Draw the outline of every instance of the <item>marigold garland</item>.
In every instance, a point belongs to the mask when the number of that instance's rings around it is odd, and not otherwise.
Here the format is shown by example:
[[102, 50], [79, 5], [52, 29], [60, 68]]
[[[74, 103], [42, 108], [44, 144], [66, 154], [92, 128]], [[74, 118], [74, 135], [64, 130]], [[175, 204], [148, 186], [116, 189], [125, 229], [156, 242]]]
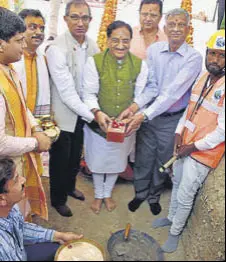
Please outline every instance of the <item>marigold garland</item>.
[[0, 7], [9, 8], [9, 1], [7, 0], [0, 0]]
[[0, 0], [0, 7], [3, 7], [11, 10], [17, 12], [15, 13], [19, 13], [24, 7], [24, 0]]
[[193, 46], [194, 44], [193, 33], [194, 35], [194, 28], [192, 22], [192, 11], [193, 7], [192, 0], [183, 0], [181, 6], [181, 8], [185, 9], [190, 15], [191, 20], [190, 25], [190, 30], [189, 35], [188, 35], [186, 40], [189, 45]]
[[99, 33], [98, 38], [98, 44], [101, 51], [104, 51], [107, 47], [107, 29], [110, 24], [114, 22], [116, 18], [117, 10], [118, 0], [107, 0], [105, 6], [104, 14], [103, 15]]

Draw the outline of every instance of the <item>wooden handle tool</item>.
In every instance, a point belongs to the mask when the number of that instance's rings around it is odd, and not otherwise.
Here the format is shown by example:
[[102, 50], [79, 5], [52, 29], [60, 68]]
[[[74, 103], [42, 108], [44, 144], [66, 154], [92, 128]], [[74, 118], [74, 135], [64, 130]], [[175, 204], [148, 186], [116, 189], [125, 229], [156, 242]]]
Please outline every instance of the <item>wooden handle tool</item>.
[[125, 230], [124, 239], [126, 241], [128, 241], [131, 230], [131, 226], [132, 227], [130, 223], [128, 223]]
[[177, 156], [172, 157], [166, 164], [164, 164], [161, 168], [160, 166], [160, 170], [159, 168], [160, 173], [164, 173], [166, 170], [167, 169], [174, 164], [177, 160]]

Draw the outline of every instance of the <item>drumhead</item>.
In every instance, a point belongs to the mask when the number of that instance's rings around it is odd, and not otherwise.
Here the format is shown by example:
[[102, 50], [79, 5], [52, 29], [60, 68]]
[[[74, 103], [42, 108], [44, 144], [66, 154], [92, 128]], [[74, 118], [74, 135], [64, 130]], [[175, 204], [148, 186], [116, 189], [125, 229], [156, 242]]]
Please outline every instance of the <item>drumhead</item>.
[[91, 240], [83, 239], [80, 240], [72, 241], [60, 247], [56, 254], [55, 259], [55, 261], [105, 261], [106, 257], [104, 249], [97, 243]]

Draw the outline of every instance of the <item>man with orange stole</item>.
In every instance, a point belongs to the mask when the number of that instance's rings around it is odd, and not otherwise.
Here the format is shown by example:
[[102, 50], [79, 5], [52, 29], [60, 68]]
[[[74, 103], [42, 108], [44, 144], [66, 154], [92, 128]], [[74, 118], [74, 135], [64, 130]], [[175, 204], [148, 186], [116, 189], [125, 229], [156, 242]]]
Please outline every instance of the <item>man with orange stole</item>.
[[11, 157], [15, 161], [19, 174], [26, 178], [26, 192], [31, 208], [31, 213], [36, 214], [46, 219], [48, 218], [46, 200], [40, 177], [43, 171], [40, 156], [38, 153], [48, 151], [50, 147], [51, 143], [50, 139], [44, 134], [37, 124], [31, 113], [26, 106], [20, 82], [11, 64], [20, 60], [22, 56], [25, 45], [23, 33], [27, 30], [22, 20], [14, 13], [4, 8], [0, 7], [0, 157]]

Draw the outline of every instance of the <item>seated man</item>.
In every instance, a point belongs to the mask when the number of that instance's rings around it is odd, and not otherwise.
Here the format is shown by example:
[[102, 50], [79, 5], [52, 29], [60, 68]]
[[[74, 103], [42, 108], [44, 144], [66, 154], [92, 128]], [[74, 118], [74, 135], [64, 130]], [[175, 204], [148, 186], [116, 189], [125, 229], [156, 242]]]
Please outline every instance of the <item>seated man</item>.
[[25, 223], [22, 215], [19, 210], [17, 205], [25, 196], [25, 179], [17, 173], [15, 164], [12, 159], [2, 158], [0, 160], [0, 261], [53, 261], [56, 252], [59, 247], [58, 243], [62, 244], [69, 241], [79, 239], [83, 237], [82, 235], [76, 235], [72, 233], [63, 233], [45, 229], [36, 225], [28, 223]]

